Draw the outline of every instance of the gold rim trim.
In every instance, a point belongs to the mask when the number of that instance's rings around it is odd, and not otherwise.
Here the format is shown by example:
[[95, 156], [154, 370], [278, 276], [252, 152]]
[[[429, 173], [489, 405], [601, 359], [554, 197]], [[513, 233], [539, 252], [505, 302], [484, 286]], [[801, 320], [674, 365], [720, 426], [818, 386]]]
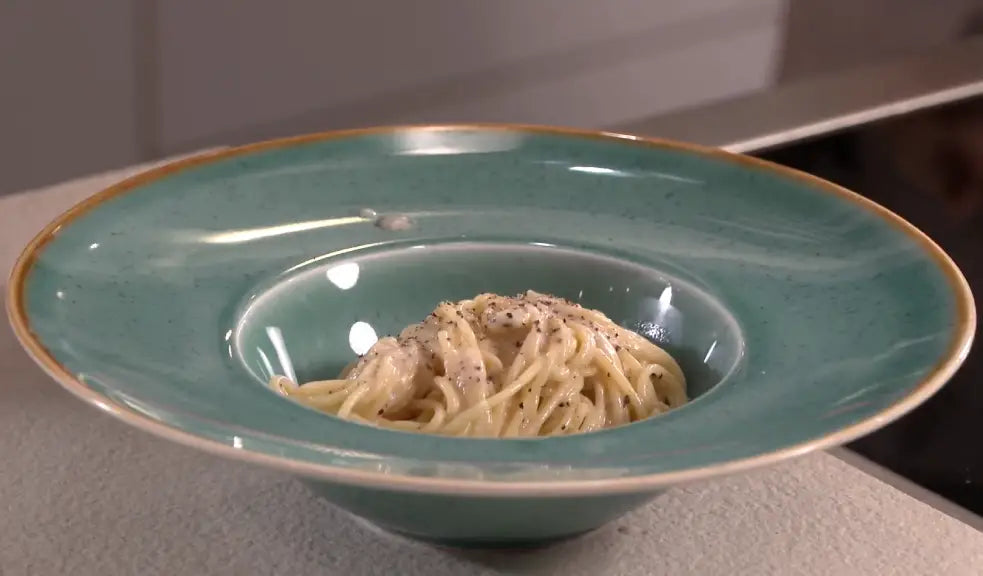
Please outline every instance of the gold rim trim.
[[[14, 265], [7, 288], [7, 313], [17, 339], [44, 371], [70, 392], [129, 424], [163, 438], [221, 456], [284, 470], [307, 478], [409, 491], [497, 496], [550, 496], [641, 492], [757, 468], [815, 451], [844, 444], [894, 421], [927, 400], [949, 380], [968, 355], [976, 328], [976, 310], [970, 287], [955, 263], [934, 241], [910, 223], [884, 207], [856, 193], [809, 174], [760, 159], [693, 144], [606, 132], [531, 125], [477, 123], [473, 124], [388, 126], [318, 133], [266, 141], [197, 155], [152, 169], [126, 179], [87, 198], [57, 217], [29, 242]], [[692, 153], [793, 179], [860, 205], [901, 230], [931, 255], [950, 283], [956, 302], [956, 325], [954, 337], [942, 359], [923, 380], [904, 397], [875, 415], [818, 438], [764, 454], [697, 468], [631, 477], [594, 480], [536, 481], [510, 482], [449, 478], [427, 478], [336, 467], [257, 452], [250, 452], [210, 439], [206, 439], [121, 406], [80, 382], [46, 349], [31, 330], [25, 306], [26, 280], [39, 254], [62, 228], [106, 201], [151, 182], [197, 166], [242, 155], [326, 140], [409, 131], [457, 131], [477, 129], [589, 138]]]

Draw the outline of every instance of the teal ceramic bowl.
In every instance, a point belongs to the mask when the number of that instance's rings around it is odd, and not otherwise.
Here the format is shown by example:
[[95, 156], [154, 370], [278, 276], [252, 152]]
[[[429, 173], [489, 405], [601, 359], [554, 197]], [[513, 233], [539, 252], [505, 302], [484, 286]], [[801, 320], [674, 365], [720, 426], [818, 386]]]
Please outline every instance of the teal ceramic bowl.
[[[8, 310], [16, 335], [41, 366], [68, 390], [130, 424], [189, 446], [295, 473], [331, 502], [379, 526], [419, 538], [465, 545], [540, 543], [589, 531], [641, 504], [668, 486], [760, 466], [851, 440], [905, 414], [941, 387], [966, 356], [975, 327], [974, 302], [965, 280], [947, 256], [917, 229], [876, 204], [817, 178], [750, 158], [690, 146], [616, 135], [531, 127], [475, 125], [370, 129], [279, 140], [193, 158], [131, 178], [74, 207], [40, 233], [20, 258], [9, 285]], [[264, 385], [272, 371], [303, 379], [332, 376], [376, 337], [420, 320], [441, 300], [456, 300], [487, 291], [510, 294], [528, 289], [555, 293], [594, 308], [664, 344], [682, 362], [694, 401], [663, 416], [601, 432], [547, 439], [465, 439], [391, 431], [343, 421], [280, 398]]]

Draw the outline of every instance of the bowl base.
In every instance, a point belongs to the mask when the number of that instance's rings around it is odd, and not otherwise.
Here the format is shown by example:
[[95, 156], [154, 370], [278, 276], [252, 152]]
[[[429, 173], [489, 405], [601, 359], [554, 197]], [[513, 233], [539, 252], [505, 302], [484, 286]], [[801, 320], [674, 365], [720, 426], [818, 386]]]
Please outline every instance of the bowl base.
[[397, 531], [389, 531], [384, 528], [378, 527], [379, 529], [401, 537], [438, 547], [459, 549], [492, 550], [506, 551], [510, 550], [525, 551], [545, 548], [584, 536], [597, 530], [597, 528], [556, 536], [552, 536], [537, 540], [515, 539], [506, 537], [500, 538], [478, 539], [458, 538], [442, 538], [416, 535]]
[[502, 537], [480, 537], [476, 538], [462, 537], [447, 537], [413, 533], [384, 527], [369, 520], [351, 513], [346, 513], [351, 520], [368, 531], [381, 537], [389, 539], [393, 538], [415, 542], [435, 547], [459, 550], [531, 551], [546, 548], [582, 537], [600, 530], [604, 526], [558, 535], [552, 535], [537, 539]]
[[349, 513], [355, 522], [383, 537], [402, 537], [439, 546], [476, 549], [523, 549], [540, 548], [565, 541], [592, 532], [651, 500], [658, 492], [635, 494], [603, 494], [561, 497], [534, 496], [498, 497], [491, 496], [413, 493], [306, 480], [305, 484], [315, 493], [337, 507]]

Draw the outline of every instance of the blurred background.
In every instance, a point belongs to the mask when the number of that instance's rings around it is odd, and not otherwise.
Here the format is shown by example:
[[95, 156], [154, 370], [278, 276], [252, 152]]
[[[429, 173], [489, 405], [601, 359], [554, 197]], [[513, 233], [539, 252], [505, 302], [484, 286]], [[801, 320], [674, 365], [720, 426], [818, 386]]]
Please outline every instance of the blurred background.
[[[690, 140], [760, 155], [838, 181], [898, 211], [939, 241], [963, 268], [978, 295], [983, 293], [981, 204], [983, 180], [983, 0], [550, 0], [282, 1], [227, 0], [4, 0], [0, 5], [0, 196], [89, 174], [201, 149], [305, 132], [379, 124], [472, 121], [537, 123], [608, 129]], [[900, 422], [853, 445], [853, 449], [964, 507], [983, 514], [983, 399], [980, 392], [980, 354], [975, 352], [956, 380], [928, 404]]]
[[5, 0], [0, 6], [0, 194], [216, 144], [230, 144], [300, 132], [387, 123], [479, 120], [610, 127], [769, 89], [788, 82], [935, 48], [962, 36], [982, 4], [977, 0], [532, 0], [459, 1], [449, 0], [382, 1], [130, 0]]

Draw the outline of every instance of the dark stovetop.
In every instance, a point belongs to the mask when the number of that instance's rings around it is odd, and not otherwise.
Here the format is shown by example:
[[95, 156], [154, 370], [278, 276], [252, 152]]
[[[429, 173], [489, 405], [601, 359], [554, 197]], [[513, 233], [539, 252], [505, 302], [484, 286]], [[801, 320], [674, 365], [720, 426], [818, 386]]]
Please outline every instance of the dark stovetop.
[[[951, 255], [969, 280], [975, 294], [983, 294], [983, 100], [978, 100], [869, 126], [760, 154], [764, 158], [809, 172], [844, 185], [897, 212], [932, 237]], [[983, 396], [980, 379], [983, 374], [983, 355], [978, 344], [954, 379], [925, 405], [888, 427], [853, 443], [850, 448], [956, 503], [983, 515]]]

